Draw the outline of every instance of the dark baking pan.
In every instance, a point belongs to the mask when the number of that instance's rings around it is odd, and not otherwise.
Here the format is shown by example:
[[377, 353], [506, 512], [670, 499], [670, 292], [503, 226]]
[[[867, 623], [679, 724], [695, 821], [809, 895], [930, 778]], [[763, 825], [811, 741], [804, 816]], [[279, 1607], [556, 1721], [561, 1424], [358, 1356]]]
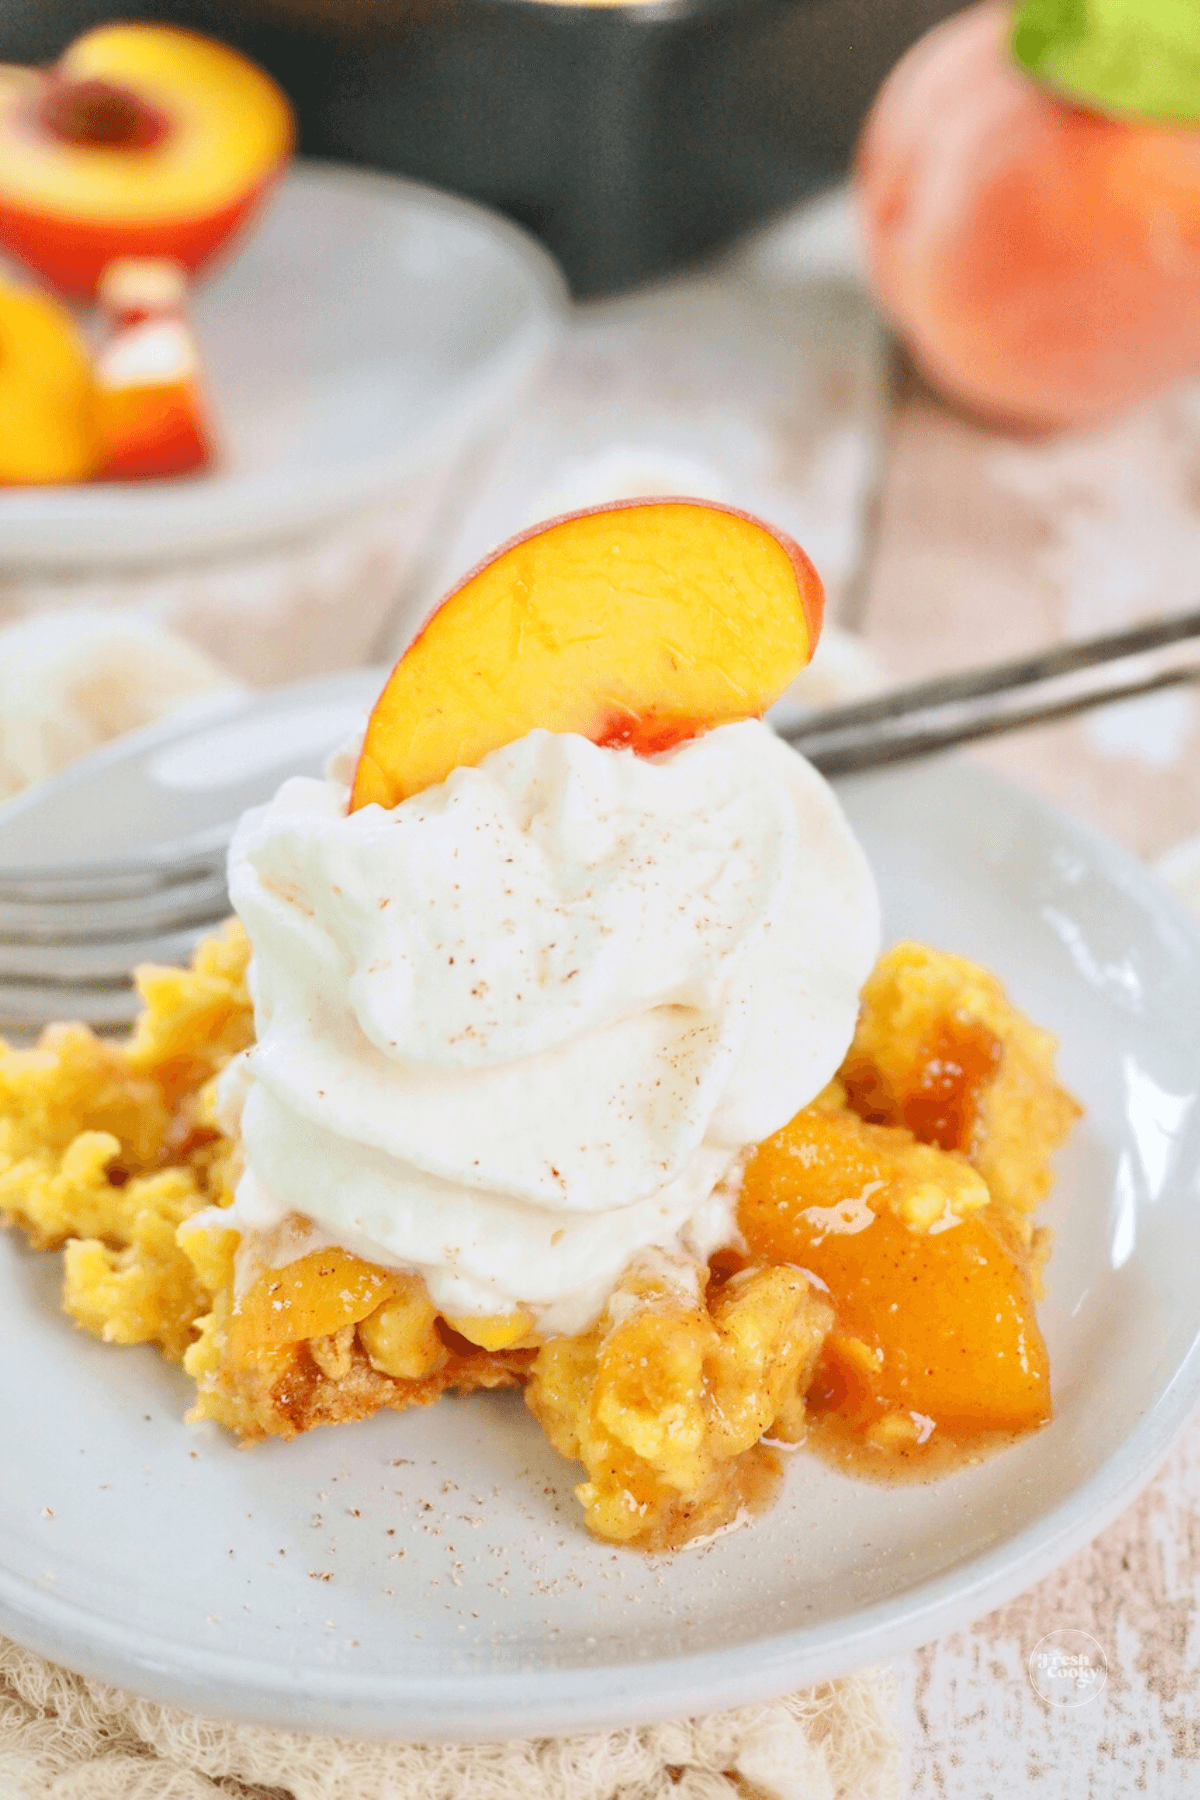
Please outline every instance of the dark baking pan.
[[277, 74], [297, 104], [303, 150], [400, 172], [491, 203], [533, 229], [560, 258], [576, 293], [591, 294], [619, 289], [681, 264], [843, 170], [870, 100], [893, 62], [924, 29], [956, 8], [945, 0], [652, 0], [636, 5], [557, 4], [550, 0], [157, 0], [125, 6], [106, 0], [0, 0], [0, 61], [46, 60], [86, 26], [116, 15], [183, 22], [237, 44]]

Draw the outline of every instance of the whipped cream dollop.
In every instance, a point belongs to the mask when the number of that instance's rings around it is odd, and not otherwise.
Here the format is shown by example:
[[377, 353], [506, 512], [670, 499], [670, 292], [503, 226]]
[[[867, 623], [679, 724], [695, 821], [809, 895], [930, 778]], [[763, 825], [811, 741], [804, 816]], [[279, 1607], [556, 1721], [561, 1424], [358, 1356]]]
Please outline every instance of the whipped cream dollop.
[[230, 1222], [260, 1232], [298, 1212], [321, 1236], [376, 1261], [420, 1272], [441, 1312], [479, 1317], [528, 1307], [544, 1331], [580, 1331], [598, 1315], [627, 1264], [650, 1248], [703, 1258], [735, 1239], [736, 1190], [747, 1149], [786, 1123], [835, 1073], [853, 1034], [859, 990], [878, 952], [878, 906], [868, 864], [826, 782], [761, 722], [725, 725], [654, 758], [539, 729], [386, 812], [374, 804], [349, 815], [344, 783], [296, 778], [241, 821], [230, 851], [230, 896], [250, 935], [257, 1044], [224, 1077], [223, 1106], [241, 1130], [247, 1162]]

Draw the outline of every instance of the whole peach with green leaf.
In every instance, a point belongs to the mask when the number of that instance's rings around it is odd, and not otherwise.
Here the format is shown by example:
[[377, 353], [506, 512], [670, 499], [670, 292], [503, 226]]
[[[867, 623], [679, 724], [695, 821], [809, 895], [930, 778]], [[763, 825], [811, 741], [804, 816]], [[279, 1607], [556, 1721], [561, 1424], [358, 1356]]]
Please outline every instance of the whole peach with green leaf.
[[988, 416], [1039, 429], [1101, 422], [1200, 368], [1200, 10], [1192, 0], [1030, 0], [1021, 8], [986, 0], [931, 31], [896, 67], [880, 94], [861, 139], [854, 180], [875, 292], [924, 374], [951, 397]]

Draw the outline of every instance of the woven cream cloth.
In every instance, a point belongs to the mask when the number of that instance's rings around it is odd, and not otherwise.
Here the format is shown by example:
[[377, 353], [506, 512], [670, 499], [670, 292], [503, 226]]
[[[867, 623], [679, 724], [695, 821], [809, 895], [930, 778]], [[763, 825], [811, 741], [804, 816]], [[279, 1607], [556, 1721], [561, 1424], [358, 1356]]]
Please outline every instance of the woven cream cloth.
[[99, 1682], [88, 1681], [0, 1638], [0, 1800], [292, 1800], [901, 1800], [907, 1785], [891, 1680], [885, 1670], [868, 1670], [765, 1706], [741, 1708], [696, 1720], [552, 1740], [519, 1740], [473, 1747], [360, 1742], [225, 1724], [145, 1701]]

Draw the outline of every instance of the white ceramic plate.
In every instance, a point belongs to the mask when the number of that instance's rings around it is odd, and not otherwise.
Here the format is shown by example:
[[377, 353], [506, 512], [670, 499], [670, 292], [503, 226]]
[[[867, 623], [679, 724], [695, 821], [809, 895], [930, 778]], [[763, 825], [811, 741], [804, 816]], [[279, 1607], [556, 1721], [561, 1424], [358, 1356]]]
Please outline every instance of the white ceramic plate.
[[197, 290], [195, 308], [209, 390], [227, 455], [217, 473], [194, 480], [0, 491], [0, 557], [7, 564], [56, 568], [141, 563], [169, 555], [206, 555], [318, 528], [350, 509], [384, 497], [480, 433], [514, 402], [565, 317], [566, 292], [555, 262], [529, 236], [488, 209], [394, 177], [320, 163], [297, 164], [261, 225], [220, 273]]
[[108, 1349], [73, 1330], [57, 1311], [58, 1259], [0, 1242], [0, 1630], [74, 1667], [195, 1709], [273, 1724], [364, 1735], [480, 1739], [628, 1723], [760, 1698], [916, 1644], [968, 1621], [1046, 1573], [1111, 1519], [1153, 1472], [1200, 1392], [1200, 929], [1130, 857], [962, 761], [848, 782], [844, 796], [880, 876], [889, 939], [909, 934], [980, 959], [1002, 975], [1017, 1002], [1061, 1035], [1063, 1076], [1088, 1107], [1046, 1214], [1057, 1235], [1042, 1318], [1051, 1349], [1057, 1417], [1046, 1430], [992, 1461], [925, 1488], [860, 1485], [797, 1453], [779, 1505], [751, 1527], [665, 1561], [607, 1548], [586, 1537], [569, 1490], [577, 1472], [554, 1456], [516, 1395], [476, 1396], [241, 1453], [215, 1429], [183, 1426], [189, 1384], [149, 1351]]

